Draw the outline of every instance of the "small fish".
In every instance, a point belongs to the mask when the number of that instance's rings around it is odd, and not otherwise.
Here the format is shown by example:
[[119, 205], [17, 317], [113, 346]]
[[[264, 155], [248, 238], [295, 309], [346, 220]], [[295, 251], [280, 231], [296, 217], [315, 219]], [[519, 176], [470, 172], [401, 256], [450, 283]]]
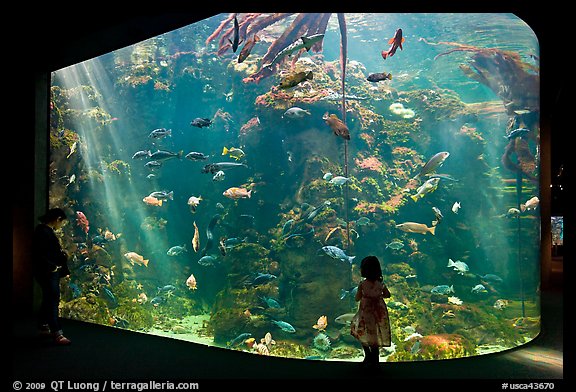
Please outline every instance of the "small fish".
[[442, 214], [441, 210], [434, 206], [433, 205], [432, 209], [435, 215], [436, 219], [436, 220], [432, 222], [432, 225], [435, 226], [441, 222], [443, 218], [443, 214]]
[[421, 198], [422, 198], [427, 194], [432, 192], [436, 190], [438, 186], [440, 179], [441, 178], [431, 178], [427, 180], [419, 187], [418, 186], [417, 192], [416, 194], [409, 196], [416, 202]]
[[277, 278], [277, 276], [272, 274], [266, 273], [258, 273], [254, 279], [253, 280], [251, 284], [255, 286], [265, 284], [271, 281], [272, 280]]
[[328, 324], [327, 316], [323, 315], [318, 318], [317, 323], [313, 325], [313, 328], [318, 330], [319, 331], [324, 331], [326, 328]]
[[461, 203], [457, 201], [457, 202], [454, 203], [451, 209], [453, 213], [457, 214], [459, 210], [461, 207]]
[[424, 234], [430, 233], [435, 236], [435, 232], [436, 226], [431, 227], [427, 227], [425, 224], [413, 222], [403, 222], [405, 223], [398, 224], [397, 223], [396, 228], [406, 232]]
[[181, 150], [177, 153], [175, 153], [170, 151], [162, 150], [158, 150], [155, 152], [150, 154], [149, 158], [154, 161], [161, 161], [175, 158], [182, 159], [183, 154], [183, 150]]
[[154, 160], [146, 163], [145, 166], [151, 169], [155, 169], [160, 167], [162, 166], [162, 162]]
[[196, 212], [196, 209], [202, 199], [202, 197], [200, 196], [198, 197], [192, 196], [188, 199], [187, 203], [189, 206], [191, 212], [194, 213]]
[[518, 217], [521, 213], [522, 212], [518, 209], [513, 207], [509, 209], [505, 215], [508, 218], [514, 218]]
[[333, 174], [329, 172], [328, 172], [324, 174], [323, 177], [324, 180], [329, 181], [333, 178]]
[[284, 57], [291, 54], [304, 48], [309, 51], [314, 44], [322, 40], [325, 34], [316, 34], [307, 37], [303, 36], [298, 39], [294, 42], [282, 50], [273, 58], [271, 62], [263, 65], [263, 68], [269, 68], [280, 61]]
[[391, 73], [385, 74], [387, 73], [372, 73], [374, 74], [369, 74], [368, 78], [367, 76], [367, 81], [373, 82], [377, 82], [385, 80], [392, 80], [392, 75]]
[[191, 290], [196, 290], [197, 288], [197, 283], [196, 279], [192, 273], [187, 279], [186, 282], [186, 286]]
[[167, 255], [170, 256], [177, 256], [187, 251], [186, 247], [185, 245], [181, 246], [177, 246], [174, 246], [169, 249], [168, 248]]
[[79, 211], [76, 211], [76, 222], [78, 226], [80, 226], [85, 233], [88, 234], [89, 230], [89, 222], [86, 216], [83, 212]]
[[467, 264], [461, 261], [453, 261], [450, 257], [447, 266], [449, 268], [453, 268], [453, 270], [458, 272], [458, 274], [463, 275], [464, 275], [464, 273], [469, 271], [469, 268]]
[[225, 179], [225, 172], [223, 170], [219, 170], [221, 171], [216, 172], [212, 178], [213, 181], [221, 181]]
[[205, 127], [209, 127], [212, 123], [212, 121], [208, 118], [196, 118], [191, 121], [190, 125], [196, 127], [201, 128]]
[[148, 259], [144, 259], [144, 257], [135, 252], [128, 252], [124, 254], [124, 256], [131, 264], [132, 265], [136, 264], [141, 265], [148, 267], [149, 260]]
[[205, 255], [198, 260], [198, 264], [202, 265], [203, 266], [215, 266], [217, 261], [216, 257], [209, 255]]
[[405, 304], [401, 302], [395, 301], [389, 301], [387, 304], [388, 307], [392, 309], [401, 310], [406, 310], [410, 308]]
[[231, 341], [227, 342], [227, 347], [233, 347], [238, 345], [242, 343], [247, 339], [253, 336], [252, 335], [251, 333], [242, 333], [239, 335]]
[[337, 260], [346, 261], [352, 264], [354, 259], [357, 256], [349, 256], [341, 249], [336, 246], [325, 246], [320, 249], [326, 254], [330, 257]]
[[288, 109], [287, 109], [281, 117], [284, 118], [284, 117], [289, 118], [302, 118], [306, 116], [307, 115], [311, 115], [311, 112], [298, 107], [292, 107]]
[[520, 204], [520, 210], [521, 212], [525, 212], [527, 210], [534, 210], [538, 207], [539, 203], [539, 198], [536, 196], [534, 196], [524, 203]]
[[194, 235], [192, 241], [193, 250], [196, 252], [198, 252], [200, 245], [199, 230], [194, 220], [193, 224], [194, 228]]
[[503, 283], [503, 279], [497, 275], [493, 274], [486, 274], [482, 276], [478, 275], [477, 275], [479, 278], [486, 282], [497, 283]]
[[438, 285], [431, 289], [431, 293], [436, 294], [442, 294], [446, 295], [452, 293], [454, 293], [454, 288], [452, 284], [451, 286], [445, 285]]
[[234, 187], [232, 187], [223, 192], [223, 195], [231, 199], [238, 200], [236, 199], [243, 198], [250, 198], [252, 190], [248, 190], [244, 188]]
[[397, 29], [394, 35], [388, 42], [388, 44], [392, 45], [390, 47], [387, 51], [382, 51], [381, 54], [385, 61], [388, 56], [392, 57], [396, 52], [399, 47], [402, 51], [403, 49], [402, 44], [404, 43], [405, 39], [403, 36], [403, 32], [401, 28]]
[[370, 223], [370, 219], [367, 217], [360, 217], [357, 221], [356, 219], [356, 224], [357, 226], [361, 226], [368, 225]]
[[497, 299], [494, 304], [493, 307], [499, 310], [501, 310], [505, 309], [508, 305], [508, 300], [502, 299]]
[[330, 127], [335, 135], [343, 138], [346, 140], [350, 140], [350, 133], [348, 127], [334, 114], [329, 115], [327, 111], [322, 118]]
[[418, 339], [413, 345], [410, 350], [410, 351], [412, 355], [416, 354], [420, 351], [421, 345], [420, 341]]
[[238, 57], [237, 63], [242, 63], [250, 54], [252, 50], [256, 43], [260, 41], [260, 39], [257, 35], [253, 35], [252, 37], [247, 40]]
[[191, 152], [187, 154], [186, 154], [185, 158], [194, 161], [202, 160], [206, 160], [210, 157], [200, 152]]
[[228, 39], [228, 40], [232, 46], [232, 49], [234, 53], [236, 52], [239, 45], [243, 42], [239, 37], [239, 26], [238, 21], [236, 15], [234, 17], [234, 29], [233, 40]]
[[471, 289], [471, 293], [479, 294], [480, 293], [487, 293], [487, 291], [484, 285], [480, 284], [478, 284]]
[[66, 157], [67, 159], [76, 151], [78, 143], [76, 140], [70, 147], [70, 151], [68, 155]]
[[147, 158], [149, 158], [151, 154], [150, 150], [140, 150], [142, 151], [137, 151], [132, 157], [132, 159]]
[[273, 298], [269, 297], [260, 297], [261, 300], [270, 308], [277, 308], [275, 309], [281, 308], [281, 307], [278, 301]]
[[243, 150], [239, 148], [231, 147], [229, 150], [227, 147], [223, 147], [222, 155], [226, 155], [227, 154], [232, 158], [238, 161], [239, 160], [245, 156], [245, 154]]
[[385, 246], [387, 247], [385, 248], [390, 248], [396, 250], [397, 250], [401, 249], [404, 245], [404, 243], [402, 241], [398, 240], [394, 240]]
[[333, 177], [329, 182], [330, 184], [334, 184], [335, 185], [340, 186], [349, 181], [350, 181], [350, 178], [345, 177], [341, 176], [335, 176], [337, 177]]
[[509, 141], [518, 137], [522, 137], [527, 134], [531, 130], [524, 128], [517, 128], [519, 129], [515, 129], [505, 136]]
[[272, 322], [276, 325], [283, 331], [290, 333], [295, 333], [296, 331], [294, 327], [290, 324], [289, 323], [284, 321], [280, 321], [272, 320]]
[[163, 200], [165, 201], [169, 199], [169, 200], [173, 200], [173, 191], [167, 192], [169, 191], [155, 191], [151, 193], [150, 193], [149, 197], [151, 197], [155, 198], [159, 200]]
[[443, 151], [445, 152], [440, 152], [431, 157], [427, 163], [423, 166], [418, 174], [413, 179], [419, 179], [428, 174], [433, 172], [444, 163], [445, 160], [449, 157], [450, 153]]
[[349, 326], [351, 322], [355, 315], [355, 313], [346, 313], [336, 317], [334, 321], [339, 324], [345, 325]]
[[204, 173], [209, 173], [214, 174], [218, 172], [218, 171], [225, 170], [236, 167], [247, 167], [247, 165], [243, 163], [225, 162], [219, 162], [217, 163], [212, 163], [205, 165], [201, 172]]
[[160, 200], [152, 196], [145, 196], [142, 201], [148, 205], [155, 206], [162, 206], [163, 202], [163, 200]]
[[163, 138], [167, 136], [171, 136], [172, 131], [170, 130], [172, 129], [159, 128], [150, 132], [149, 137], [155, 139], [159, 139]]
[[279, 89], [288, 89], [296, 86], [302, 82], [308, 80], [313, 80], [313, 72], [311, 71], [306, 72], [302, 71], [302, 72], [293, 73], [286, 76], [282, 78], [279, 84]]

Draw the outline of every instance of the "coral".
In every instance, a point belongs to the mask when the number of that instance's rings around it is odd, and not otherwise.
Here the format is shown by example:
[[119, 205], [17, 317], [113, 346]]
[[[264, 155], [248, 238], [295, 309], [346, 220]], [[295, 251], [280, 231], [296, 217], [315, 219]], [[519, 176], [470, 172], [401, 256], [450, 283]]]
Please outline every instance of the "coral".
[[360, 168], [365, 169], [376, 171], [381, 171], [383, 164], [377, 157], [369, 157], [362, 160], [355, 159], [355, 162]]
[[319, 333], [314, 337], [313, 342], [313, 347], [321, 351], [326, 352], [324, 351], [329, 351], [331, 347], [331, 343], [329, 337], [324, 333]]
[[417, 354], [418, 358], [425, 360], [430, 359], [446, 359], [469, 356], [474, 353], [473, 344], [466, 340], [463, 336], [456, 334], [434, 334], [432, 335], [426, 335], [420, 339], [420, 349]]

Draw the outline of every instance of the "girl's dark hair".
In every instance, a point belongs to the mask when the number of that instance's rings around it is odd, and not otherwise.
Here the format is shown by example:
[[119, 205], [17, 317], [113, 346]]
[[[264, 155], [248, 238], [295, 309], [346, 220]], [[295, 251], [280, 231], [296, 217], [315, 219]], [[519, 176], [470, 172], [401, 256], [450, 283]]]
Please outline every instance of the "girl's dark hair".
[[60, 208], [51, 208], [43, 215], [39, 217], [39, 221], [44, 224], [45, 224], [56, 221], [60, 218], [60, 220], [66, 220], [67, 218], [66, 213]]
[[361, 261], [360, 270], [361, 276], [367, 279], [372, 280], [378, 280], [382, 281], [382, 272], [379, 259], [375, 256], [371, 255], [366, 257]]

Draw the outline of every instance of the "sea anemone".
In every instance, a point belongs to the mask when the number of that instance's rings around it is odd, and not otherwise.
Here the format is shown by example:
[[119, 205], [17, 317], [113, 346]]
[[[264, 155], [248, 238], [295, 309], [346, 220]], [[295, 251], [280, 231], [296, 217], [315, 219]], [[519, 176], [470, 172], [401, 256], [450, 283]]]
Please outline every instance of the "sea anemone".
[[314, 338], [313, 343], [314, 348], [315, 348], [322, 351], [326, 351], [330, 350], [331, 346], [331, 343], [329, 337], [324, 333], [320, 333]]

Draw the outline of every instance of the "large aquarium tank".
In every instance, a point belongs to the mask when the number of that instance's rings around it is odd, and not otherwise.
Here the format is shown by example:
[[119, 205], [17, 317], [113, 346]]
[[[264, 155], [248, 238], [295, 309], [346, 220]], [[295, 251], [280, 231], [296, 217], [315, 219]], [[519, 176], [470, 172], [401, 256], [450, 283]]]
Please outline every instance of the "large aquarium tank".
[[539, 88], [539, 46], [530, 26], [513, 14], [237, 13], [218, 15], [51, 73], [49, 204], [66, 209], [71, 222], [58, 234], [69, 256], [70, 278], [62, 280], [61, 317], [260, 355], [323, 360], [356, 361], [364, 357], [360, 343], [350, 335], [350, 322], [357, 310], [356, 289], [361, 280], [360, 261], [370, 254], [378, 257], [391, 298], [386, 299], [393, 344], [380, 350], [383, 361], [414, 361], [465, 357], [511, 349], [534, 339], [540, 331]]

